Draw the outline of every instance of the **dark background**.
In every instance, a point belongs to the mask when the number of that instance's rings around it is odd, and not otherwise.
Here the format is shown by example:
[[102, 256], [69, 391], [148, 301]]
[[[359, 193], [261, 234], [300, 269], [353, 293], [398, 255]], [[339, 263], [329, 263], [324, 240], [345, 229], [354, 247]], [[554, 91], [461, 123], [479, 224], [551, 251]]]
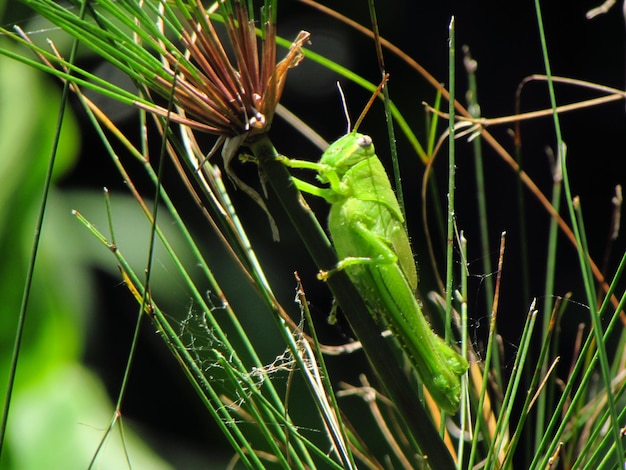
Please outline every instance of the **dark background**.
[[[448, 81], [447, 35], [451, 14], [456, 17], [457, 63], [457, 97], [463, 104], [467, 82], [462, 65], [461, 45], [468, 45], [477, 64], [478, 96], [483, 117], [496, 117], [514, 114], [514, 95], [520, 80], [531, 74], [545, 72], [533, 2], [421, 2], [393, 0], [379, 3], [378, 17], [381, 34], [416, 60], [444, 84]], [[181, 465], [180, 455], [191, 455], [184, 466], [201, 468], [218, 452], [229, 456], [231, 451], [218, 434], [174, 361], [149, 326], [145, 326], [123, 413], [140, 424], [158, 448]], [[624, 167], [625, 103], [617, 103], [561, 115], [562, 135], [568, 147], [568, 165], [573, 193], [580, 195], [592, 257], [600, 262], [606, 249], [614, 186], [626, 182]], [[490, 216], [492, 262], [495, 267], [500, 232], [508, 231], [500, 312], [500, 331], [508, 346], [511, 360], [532, 297], [542, 297], [549, 216], [526, 191], [526, 215], [530, 252], [530, 298], [524, 298], [521, 287], [520, 237], [515, 174], [489, 147], [483, 145]], [[553, 74], [624, 89], [624, 21], [619, 4], [607, 14], [586, 21], [584, 12], [598, 5], [594, 2], [545, 1], [543, 16]], [[273, 243], [265, 219], [240, 191], [232, 196], [245, 224], [255, 235], [254, 241], [262, 261], [271, 260], [273, 281], [283, 305], [290, 305], [294, 286], [290, 273], [297, 269], [303, 276], [315, 314], [322, 320], [332, 302], [327, 291], [313, 280], [316, 271], [271, 197], [269, 203], [279, 222], [283, 242]], [[310, 48], [335, 60], [375, 83], [380, 79], [373, 42], [339, 23], [297, 2], [280, 2], [279, 33], [291, 41], [301, 28], [312, 33]], [[136, 304], [120, 292], [117, 279], [99, 270], [101, 310], [86, 358], [105, 377], [112, 397], [116, 396], [135, 320]], [[290, 73], [282, 103], [330, 141], [345, 133], [346, 125], [335, 83], [340, 78], [315, 64], [305, 62]], [[472, 335], [481, 340], [486, 322], [481, 280], [483, 273], [478, 231], [471, 145], [464, 139], [457, 141], [457, 222], [470, 241]], [[414, 156], [402, 136], [398, 136], [410, 235], [420, 268], [422, 293], [435, 287], [425, 249], [420, 210], [420, 191], [423, 166]], [[391, 96], [423, 140], [425, 133], [423, 101], [434, 103], [434, 91], [413, 71], [386, 50], [385, 56]], [[555, 131], [550, 117], [522, 124], [522, 152], [525, 169], [548, 196], [551, 190], [550, 162], [545, 147], [555, 148]], [[84, 128], [84, 158], [63, 185], [68, 188], [84, 187], [122, 189], [124, 184], [107, 158], [95, 158], [95, 136], [89, 127]], [[278, 117], [272, 129], [271, 137], [281, 154], [315, 161], [321, 153]], [[574, 292], [573, 298], [584, 301], [575, 251], [561, 235], [556, 293]], [[383, 163], [391, 169], [381, 106], [376, 104], [360, 130], [373, 136]], [[550, 107], [545, 83], [531, 83], [524, 91], [521, 110], [535, 110]], [[367, 93], [341, 79], [353, 121], [369, 97]], [[364, 25], [370, 24], [366, 2], [337, 2], [342, 12]], [[556, 86], [559, 104], [585, 99], [597, 94], [573, 87]], [[508, 151], [514, 151], [509, 124], [489, 129]], [[322, 332], [328, 342], [342, 343], [351, 333], [342, 326]], [[573, 307], [565, 329], [589, 318], [586, 310]], [[446, 162], [443, 154], [434, 168], [441, 188], [446, 187]], [[616, 242], [608, 273], [612, 273], [625, 247], [623, 235]], [[131, 134], [137, 127], [132, 113], [118, 120]], [[256, 170], [248, 167], [238, 169], [244, 179], [255, 185]], [[313, 208], [323, 214], [326, 204], [312, 201]], [[197, 230], [207, 230], [201, 219], [194, 224]], [[441, 200], [432, 203], [445, 204], [443, 188]]]

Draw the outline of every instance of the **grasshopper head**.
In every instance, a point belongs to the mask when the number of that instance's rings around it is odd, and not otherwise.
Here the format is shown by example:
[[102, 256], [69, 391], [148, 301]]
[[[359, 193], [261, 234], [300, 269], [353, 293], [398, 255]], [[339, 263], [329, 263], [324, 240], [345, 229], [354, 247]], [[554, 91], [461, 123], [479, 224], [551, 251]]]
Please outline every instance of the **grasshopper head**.
[[375, 155], [375, 150], [370, 136], [357, 133], [349, 133], [331, 144], [321, 157], [320, 163], [335, 169], [340, 176], [354, 165]]

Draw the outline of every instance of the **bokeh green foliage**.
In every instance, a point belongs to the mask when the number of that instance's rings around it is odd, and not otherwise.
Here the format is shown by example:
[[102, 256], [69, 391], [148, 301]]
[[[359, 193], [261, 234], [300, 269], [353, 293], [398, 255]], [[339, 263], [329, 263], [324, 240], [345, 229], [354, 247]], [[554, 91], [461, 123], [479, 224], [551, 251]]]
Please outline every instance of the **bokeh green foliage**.
[[[100, 380], [81, 363], [94, 303], [95, 293], [90, 269], [100, 251], [71, 214], [71, 207], [79, 194], [66, 193], [52, 187], [46, 212], [25, 326], [1, 467], [6, 469], [65, 468], [84, 468], [91, 458], [105, 426], [112, 416], [113, 406]], [[15, 61], [0, 58], [0, 206], [0, 331], [2, 394], [4, 398], [18, 315], [36, 228], [36, 223], [60, 107], [60, 88], [40, 73]], [[65, 117], [55, 163], [54, 181], [58, 181], [75, 163], [80, 146], [80, 136], [75, 117], [68, 111]], [[126, 434], [126, 443], [130, 448], [135, 468], [164, 468], [168, 467], [131, 433]], [[118, 434], [107, 445], [108, 450], [99, 462], [102, 468], [119, 468], [125, 464]], [[82, 195], [82, 205], [98, 198], [102, 205], [102, 195]], [[11, 47], [4, 42], [1, 47]]]

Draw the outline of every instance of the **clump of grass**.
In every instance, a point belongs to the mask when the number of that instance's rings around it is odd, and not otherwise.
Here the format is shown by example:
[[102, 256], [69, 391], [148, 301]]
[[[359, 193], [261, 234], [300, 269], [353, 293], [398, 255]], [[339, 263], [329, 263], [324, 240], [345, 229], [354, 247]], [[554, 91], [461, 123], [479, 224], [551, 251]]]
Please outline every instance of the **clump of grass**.
[[[297, 299], [303, 321], [295, 321], [279, 301], [234, 206], [218, 167], [210, 158], [220, 149], [226, 173], [268, 213], [264, 198], [232, 171], [232, 163], [243, 147], [251, 152], [259, 166], [261, 181], [272, 188], [319, 269], [331, 269], [338, 261], [316, 216], [304, 205], [272, 142], [270, 132], [289, 69], [306, 57], [372, 90], [375, 85], [304, 48], [309, 34], [302, 32], [292, 44], [276, 37], [277, 1], [264, 1], [256, 24], [253, 2], [225, 1], [209, 9], [195, 1], [134, 3], [104, 0], [94, 7], [78, 1], [76, 10], [45, 0], [32, 0], [28, 5], [126, 74], [137, 84], [138, 93], [130, 93], [80, 68], [54, 48], [37, 47], [23, 31], [3, 33], [37, 54], [37, 58], [6, 48], [0, 52], [59, 78], [75, 93], [151, 227], [144, 267], [132, 266], [116, 234], [118, 228], [110, 221], [107, 235], [77, 211], [75, 216], [114, 257], [124, 282], [138, 303], [137, 328], [146, 317], [152, 322], [244, 466], [258, 469], [273, 464], [285, 468], [381, 468], [391, 466], [407, 468], [547, 468], [559, 460], [564, 468], [610, 467], [623, 464], [624, 375], [625, 335], [616, 333], [625, 299], [616, 296], [626, 256], [611, 279], [606, 281], [589, 256], [582, 211], [568, 179], [567, 154], [560, 131], [559, 107], [554, 96], [554, 85], [538, 1], [536, 5], [557, 145], [557, 173], [550, 202], [518, 163], [487, 130], [494, 123], [480, 118], [474, 69], [469, 51], [465, 51], [473, 100], [467, 110], [455, 98], [455, 47], [452, 27], [450, 41], [450, 74], [447, 89], [415, 61], [374, 32], [358, 28], [375, 39], [382, 74], [387, 50], [405, 60], [436, 92], [426, 144], [421, 143], [385, 90], [387, 122], [395, 121], [424, 165], [424, 225], [431, 240], [447, 240], [445, 277], [434, 260], [433, 272], [441, 279], [440, 310], [433, 308], [432, 324], [444, 324], [442, 336], [453, 342], [457, 331], [461, 350], [471, 363], [458, 416], [446, 416], [420, 387], [413, 372], [403, 370], [402, 351], [380, 334], [380, 327], [346, 276], [341, 272], [328, 278], [328, 285], [360, 344], [354, 347], [335, 348], [320, 344], [302, 285], [298, 279]], [[482, 160], [483, 146], [488, 146], [513, 168], [522, 188], [528, 189], [552, 218], [543, 307], [530, 300], [510, 374], [502, 361], [498, 331], [499, 295], [507, 257], [506, 236], [502, 233], [495, 282], [486, 281], [485, 309], [490, 313], [487, 341], [483, 348], [469, 340], [467, 239], [455, 216], [455, 150], [465, 135], [473, 135], [477, 193], [486, 194]], [[257, 302], [253, 314], [270, 317], [272, 331], [280, 340], [279, 353], [269, 365], [260, 358], [261, 336], [243, 326], [248, 312], [235, 310], [217, 279], [211, 262], [162, 180], [166, 161], [170, 161], [209, 223]], [[557, 327], [568, 304], [554, 292], [553, 281], [557, 274], [557, 234], [563, 231], [577, 251], [592, 328], [585, 337], [582, 333], [566, 381], [556, 376], [560, 338]], [[82, 91], [91, 89], [140, 110], [142, 133], [155, 128], [160, 136], [160, 148], [152, 150], [146, 140], [137, 148]], [[161, 293], [150, 288], [155, 247], [164, 249], [172, 266], [172, 281], [183, 285], [194, 307], [173, 317], [163, 310]], [[370, 362], [358, 384], [336, 389], [342, 378], [326, 365], [330, 354], [361, 347]], [[441, 200], [432, 173], [448, 142], [448, 208], [435, 218], [446, 222], [432, 228], [427, 217], [426, 199]], [[479, 199], [480, 233], [484, 273], [491, 273], [487, 199]], [[344, 396], [360, 396], [367, 402], [372, 426], [357, 426]], [[306, 393], [296, 397], [315, 410], [313, 426], [292, 411], [292, 384], [304, 385]], [[116, 411], [100, 444], [119, 423], [133, 351], [119, 392]], [[153, 185], [154, 193], [145, 195], [135, 186], [132, 166], [138, 163]], [[165, 209], [185, 247], [177, 246], [162, 224]], [[216, 136], [212, 150], [199, 144], [199, 132]], [[560, 200], [565, 200], [571, 228], [560, 214]], [[277, 44], [288, 45], [284, 60], [277, 61]], [[448, 113], [439, 112], [441, 98], [449, 101]], [[439, 259], [435, 243], [431, 243], [431, 260]], [[107, 195], [107, 215], [116, 212]], [[532, 341], [539, 341], [542, 347], [535, 355]], [[610, 337], [617, 336], [616, 347], [611, 347]], [[442, 131], [441, 118], [447, 119], [447, 128]], [[122, 143], [123, 156], [113, 143]]]

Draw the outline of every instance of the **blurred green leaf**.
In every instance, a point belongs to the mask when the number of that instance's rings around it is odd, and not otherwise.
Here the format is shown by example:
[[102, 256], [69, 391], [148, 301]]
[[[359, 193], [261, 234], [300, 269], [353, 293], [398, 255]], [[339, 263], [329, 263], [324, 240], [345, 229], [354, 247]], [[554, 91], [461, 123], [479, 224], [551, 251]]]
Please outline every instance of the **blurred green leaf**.
[[[36, 469], [45, 468], [85, 468], [93, 455], [106, 426], [113, 415], [113, 406], [100, 381], [80, 364], [89, 316], [92, 311], [94, 294], [89, 268], [94, 262], [94, 246], [84, 241], [92, 239], [71, 215], [71, 198], [53, 189], [47, 207], [13, 396], [2, 468]], [[28, 261], [31, 254], [35, 225], [60, 104], [60, 91], [40, 73], [16, 62], [2, 58], [0, 64], [0, 235], [0, 322], [2, 387], [4, 391]], [[55, 178], [62, 176], [75, 163], [80, 139], [79, 129], [72, 114], [67, 112], [55, 164]], [[160, 469], [169, 467], [127, 429], [125, 437], [133, 468]], [[108, 442], [97, 462], [99, 468], [123, 468], [126, 464], [119, 434]]]
[[[111, 419], [113, 407], [99, 379], [78, 364], [69, 364], [50, 369], [47, 374], [39, 377], [39, 384], [19, 394], [13, 404], [9, 438], [8, 443], [12, 451], [12, 467], [18, 469], [66, 468], [71, 469], [86, 468], [103, 434], [103, 428]], [[96, 469], [115, 469], [128, 468], [123, 445], [127, 447], [132, 468], [158, 470], [172, 468], [161, 460], [131, 432], [126, 429], [123, 444], [119, 432], [114, 432], [107, 441], [103, 451], [96, 462]]]
[[[3, 260], [0, 270], [0, 296], [3, 300], [1, 320], [2, 342], [5, 347], [3, 366], [7, 364], [23, 289], [26, 267], [32, 248], [37, 210], [41, 200], [43, 183], [49, 159], [59, 105], [59, 94], [50, 82], [31, 69], [15, 62], [3, 58], [0, 70], [0, 155], [0, 178], [3, 182], [0, 192], [0, 254]], [[59, 356], [76, 357], [79, 325], [69, 312], [76, 310], [65, 308], [66, 297], [63, 280], [56, 272], [45, 269], [48, 265], [59, 266], [63, 265], [63, 252], [56, 247], [48, 247], [44, 242], [35, 277], [35, 292], [31, 304], [32, 315], [27, 323], [24, 352], [21, 357], [20, 368], [26, 377], [31, 377], [30, 366], [40, 371], [44, 366], [41, 362], [42, 358], [54, 362]], [[64, 126], [58, 153], [55, 178], [64, 173], [75, 162], [79, 136], [74, 118], [68, 117]], [[31, 362], [30, 353], [35, 345], [46, 337], [48, 328], [63, 332], [64, 340], [59, 346], [48, 350], [46, 355]], [[45, 312], [59, 312], [58, 316], [50, 316]]]

